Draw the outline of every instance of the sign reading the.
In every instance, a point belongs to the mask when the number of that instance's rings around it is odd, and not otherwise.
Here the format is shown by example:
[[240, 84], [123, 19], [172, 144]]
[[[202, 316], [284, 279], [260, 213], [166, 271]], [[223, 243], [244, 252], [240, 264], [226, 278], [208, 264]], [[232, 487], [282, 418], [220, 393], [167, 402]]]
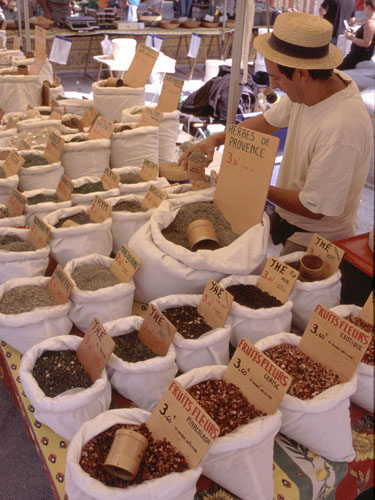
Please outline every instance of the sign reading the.
[[142, 325], [138, 333], [138, 336], [141, 341], [155, 353], [161, 356], [165, 356], [167, 353], [175, 335], [176, 329], [172, 323], [163, 315], [161, 311], [152, 304], [150, 304], [147, 309]]
[[295, 269], [283, 262], [273, 257], [270, 257], [267, 262], [257, 283], [257, 288], [275, 297], [283, 303], [287, 301], [290, 294], [294, 286], [299, 274]]
[[320, 257], [323, 261], [324, 265], [322, 275], [323, 278], [326, 278], [332, 275], [338, 268], [345, 253], [342, 249], [332, 243], [316, 233], [315, 233], [312, 238], [306, 253], [309, 255], [316, 255]]
[[219, 284], [213, 280], [211, 278], [207, 283], [200, 302], [197, 309], [198, 313], [203, 316], [207, 324], [213, 328], [223, 327], [232, 304], [234, 297]]

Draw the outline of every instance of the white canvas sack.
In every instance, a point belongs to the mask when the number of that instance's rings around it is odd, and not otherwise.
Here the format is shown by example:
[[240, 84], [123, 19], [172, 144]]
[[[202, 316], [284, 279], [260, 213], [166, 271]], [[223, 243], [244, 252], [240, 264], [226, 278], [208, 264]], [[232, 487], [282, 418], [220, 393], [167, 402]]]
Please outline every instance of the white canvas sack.
[[[91, 140], [86, 140], [82, 142], [65, 142], [61, 158], [61, 162], [64, 168], [66, 175], [71, 179], [75, 179], [81, 177], [101, 177], [106, 167], [109, 167], [110, 152], [110, 139], [95, 139]], [[69, 141], [77, 134], [63, 135], [64, 140]], [[81, 133], [80, 135], [87, 138], [89, 134]]]
[[13, 75], [0, 75], [0, 98], [1, 106], [5, 113], [16, 111], [26, 111], [28, 105], [35, 107], [42, 105], [42, 82], [38, 75], [21, 75], [15, 74]]
[[[26, 219], [25, 215], [20, 215], [22, 216], [0, 218], [0, 228], [5, 227], [25, 227], [26, 223]], [[6, 204], [0, 204], [0, 209], [5, 208]]]
[[22, 358], [19, 373], [24, 391], [35, 410], [34, 415], [37, 420], [48, 426], [56, 433], [64, 439], [70, 441], [79, 430], [82, 424], [105, 411], [109, 408], [111, 400], [111, 388], [105, 368], [102, 372], [100, 377], [87, 389], [77, 388], [66, 391], [54, 397], [47, 397], [38, 384], [32, 373], [35, 363], [44, 351], [77, 350], [83, 338], [71, 335], [64, 335], [44, 340], [27, 351]]
[[[45, 247], [31, 251], [19, 252], [7, 251], [0, 249], [0, 283], [3, 283], [8, 280], [15, 278], [25, 277], [44, 276], [44, 275], [49, 263], [49, 255], [50, 249], [48, 243]], [[29, 229], [10, 228], [6, 227], [0, 227], [0, 240], [7, 236], [16, 236], [22, 240], [27, 241], [29, 237], [30, 231]]]
[[158, 163], [159, 139], [159, 131], [158, 127], [152, 126], [145, 126], [136, 128], [134, 124], [127, 124], [133, 127], [131, 130], [126, 130], [119, 132], [114, 132], [111, 137], [111, 153], [110, 162], [111, 168], [115, 169], [125, 166], [142, 166], [145, 158], [155, 163]]
[[74, 259], [69, 261], [64, 268], [65, 273], [68, 275], [74, 284], [73, 290], [70, 296], [71, 303], [71, 307], [69, 311], [69, 316], [72, 321], [82, 332], [86, 332], [93, 318], [97, 317], [102, 324], [131, 314], [135, 287], [133, 281], [126, 283], [120, 283], [110, 287], [101, 288], [95, 291], [79, 289], [71, 275], [75, 269], [79, 267], [94, 264], [103, 265], [108, 269], [115, 260], [98, 254], [92, 254], [87, 256]]
[[[188, 293], [202, 293], [207, 282], [211, 278], [218, 282], [228, 274], [256, 274], [256, 270], [263, 267], [269, 236], [269, 220], [268, 215], [264, 213], [262, 223], [256, 225], [237, 238], [232, 244], [214, 251], [208, 250], [200, 250], [193, 252], [181, 246], [168, 241], [162, 234], [162, 229], [166, 228], [176, 217], [179, 207], [193, 201], [187, 197], [163, 201], [150, 220], [149, 226], [143, 226], [131, 239], [129, 244], [141, 260], [142, 265], [135, 276], [136, 292], [136, 300], [146, 302], [165, 295], [169, 295], [183, 292]], [[213, 190], [206, 190], [197, 193], [193, 202], [210, 202], [213, 198]]]
[[[229, 434], [217, 438], [206, 454], [201, 463], [204, 475], [242, 499], [251, 500], [273, 500], [273, 455], [274, 439], [281, 425], [281, 414], [278, 409], [275, 414], [257, 418], [247, 424], [241, 426]], [[219, 366], [208, 366], [197, 368], [177, 377], [177, 381], [186, 389], [206, 380], [221, 380], [227, 367], [219, 364]]]
[[[39, 203], [34, 205], [30, 205], [26, 204], [25, 209], [25, 213], [27, 224], [30, 228], [32, 226], [35, 215], [38, 215], [41, 219], [45, 218], [48, 214], [59, 209], [72, 207], [71, 199], [66, 201], [51, 202], [47, 202]], [[40, 194], [45, 195], [52, 195], [56, 193], [56, 190], [52, 189], [35, 189], [37, 190], [26, 191], [22, 193], [27, 199]]]
[[[356, 457], [352, 442], [351, 425], [349, 409], [350, 397], [354, 394], [357, 384], [357, 378], [355, 374], [350, 381], [333, 386], [309, 400], [302, 400], [286, 394], [281, 402], [280, 407], [282, 418], [281, 433], [305, 446], [315, 453], [329, 460], [350, 462]], [[260, 340], [254, 346], [262, 351], [279, 344], [286, 343], [296, 346], [300, 343], [301, 337], [290, 333], [279, 333]]]
[[[73, 206], [80, 205], [91, 205], [92, 202], [96, 194], [103, 199], [119, 196], [120, 192], [119, 188], [114, 188], [106, 191], [100, 191], [83, 194], [77, 193], [72, 193], [71, 197], [71, 201]], [[77, 188], [85, 184], [92, 183], [96, 183], [101, 181], [101, 177], [93, 176], [91, 177], [82, 177], [74, 179], [73, 180], [74, 187]]]
[[6, 129], [6, 125], [0, 125], [0, 147], [7, 147], [9, 144], [9, 138], [10, 138], [17, 134], [17, 129], [15, 128]]
[[65, 108], [67, 113], [77, 114], [83, 116], [86, 112], [89, 107], [94, 105], [92, 100], [87, 99], [73, 98], [64, 98], [59, 101], [59, 105]]
[[[320, 304], [327, 308], [332, 308], [340, 303], [341, 287], [341, 271], [337, 270], [334, 274], [329, 277], [319, 281], [311, 282], [304, 282], [297, 280], [289, 298], [293, 302], [292, 315], [292, 323], [300, 329], [305, 330], [309, 320], [315, 309], [316, 305]], [[282, 261], [288, 263], [299, 261], [305, 254], [305, 252], [295, 252], [278, 258]]]
[[[375, 376], [375, 366], [361, 362], [358, 366], [356, 373], [358, 381], [356, 391], [350, 398], [352, 402], [372, 413], [374, 413]], [[361, 311], [361, 307], [353, 304], [346, 305], [340, 305], [330, 309], [337, 315], [344, 318], [350, 314], [357, 317]]]
[[[174, 161], [177, 159], [178, 149], [176, 144], [179, 133], [179, 124], [180, 112], [177, 110], [172, 112], [163, 112], [163, 116], [160, 122], [159, 129], [159, 163]], [[142, 113], [146, 107], [144, 106], [135, 106], [123, 110], [121, 116], [121, 121], [124, 123], [138, 123]]]
[[[19, 177], [19, 183], [18, 188], [22, 191], [29, 191], [42, 188], [55, 190], [64, 171], [60, 161], [58, 161], [53, 163], [44, 165], [38, 165], [27, 167], [21, 167], [18, 173]], [[31, 150], [20, 150], [19, 154], [35, 155], [40, 156], [43, 154], [39, 151], [34, 152]]]
[[[236, 348], [241, 339], [245, 338], [254, 344], [258, 340], [266, 336], [285, 331], [290, 331], [292, 316], [292, 302], [289, 300], [279, 307], [263, 308], [255, 309], [241, 305], [237, 302], [233, 301], [231, 308], [226, 321], [231, 327], [232, 332], [230, 342]], [[256, 286], [260, 277], [255, 275], [244, 276], [238, 275], [233, 275], [227, 277], [220, 281], [220, 285], [226, 289], [230, 286], [239, 284]]]
[[19, 176], [17, 175], [13, 175], [6, 178], [1, 178], [0, 181], [0, 204], [5, 205], [6, 205], [9, 199], [12, 190], [16, 188], [17, 188], [19, 181]]
[[67, 135], [80, 133], [80, 129], [77, 127], [71, 127], [66, 125], [67, 122], [72, 119], [80, 120], [82, 117], [77, 114], [67, 113], [63, 115], [62, 124], [62, 134]]
[[64, 89], [62, 84], [59, 85], [55, 87], [50, 87], [49, 91], [50, 95], [50, 101], [59, 97], [64, 97]]
[[41, 117], [37, 118], [33, 118], [17, 121], [17, 129], [19, 133], [24, 131], [28, 132], [32, 132], [46, 128], [52, 128], [60, 136], [62, 132], [62, 124], [60, 120], [54, 119], [56, 120], [51, 120], [45, 117]]
[[147, 481], [138, 485], [123, 488], [109, 487], [88, 475], [80, 466], [80, 459], [83, 446], [92, 438], [116, 424], [126, 424], [139, 425], [146, 422], [149, 417], [150, 413], [138, 408], [109, 410], [82, 425], [79, 431], [71, 441], [67, 451], [66, 464], [66, 476], [65, 487], [69, 500], [189, 500], [193, 500], [196, 492], [196, 483], [203, 470], [200, 466], [181, 473], [172, 473], [163, 477]]
[[[53, 79], [53, 68], [52, 66], [47, 57], [40, 71], [39, 76], [41, 82], [47, 81], [52, 83]], [[29, 69], [34, 62], [35, 58], [27, 58], [23, 56], [12, 56], [12, 66], [17, 67], [21, 65], [25, 66]]]
[[[23, 354], [32, 346], [50, 337], [54, 337], [58, 335], [68, 335], [71, 330], [72, 323], [68, 316], [70, 305], [69, 299], [65, 304], [52, 306], [35, 308], [34, 310], [18, 314], [6, 314], [0, 313], [0, 338]], [[0, 301], [4, 293], [16, 287], [21, 286], [35, 285], [45, 287], [51, 278], [48, 277], [37, 276], [35, 277], [10, 279], [0, 286]]]
[[[139, 194], [145, 195], [151, 185], [155, 186], [161, 189], [170, 185], [166, 178], [162, 177], [157, 177], [155, 180], [147, 181], [131, 184], [124, 184], [120, 182], [119, 187], [120, 191], [120, 195]], [[141, 170], [141, 166], [124, 166], [124, 167], [113, 169], [113, 172], [120, 176], [123, 174], [139, 174]]]
[[[131, 400], [139, 407], [151, 411], [161, 398], [170, 383], [177, 373], [176, 355], [174, 346], [171, 344], [166, 355], [153, 358], [133, 363], [124, 361], [113, 353], [107, 364], [107, 371], [112, 385], [122, 396]], [[143, 318], [133, 315], [103, 324], [104, 327], [111, 337], [127, 334], [135, 330], [139, 331], [143, 322]]]
[[51, 255], [63, 268], [69, 260], [95, 253], [102, 255], [109, 256], [112, 250], [113, 240], [111, 231], [112, 219], [108, 217], [103, 223], [90, 223], [73, 227], [59, 228], [53, 227], [60, 219], [83, 212], [88, 213], [91, 207], [87, 206], [77, 206], [72, 208], [61, 209], [51, 213], [46, 216], [45, 221], [50, 227], [51, 233], [50, 239]]
[[145, 103], [145, 87], [133, 88], [124, 86], [120, 87], [105, 87], [105, 80], [101, 80], [92, 84], [93, 98], [93, 105], [103, 117], [110, 121], [120, 121], [121, 119], [122, 110], [134, 106], [143, 106]]
[[[146, 212], [112, 211], [112, 221], [113, 249], [113, 253], [117, 254], [124, 243], [127, 244], [134, 233], [148, 221], [156, 209], [148, 209]], [[119, 203], [126, 201], [138, 201], [140, 204], [144, 197], [144, 195], [125, 195], [120, 197], [109, 198], [106, 200], [110, 205], [114, 206]]]
[[[173, 342], [176, 352], [176, 359], [179, 370], [184, 373], [194, 368], [210, 365], [225, 365], [229, 363], [229, 341], [231, 332], [230, 325], [226, 324], [222, 327], [212, 329], [196, 339], [185, 339], [177, 330]], [[189, 306], [198, 307], [202, 296], [200, 295], [189, 295], [181, 294], [179, 295], [172, 295], [153, 300], [152, 303], [161, 311], [174, 307]]]

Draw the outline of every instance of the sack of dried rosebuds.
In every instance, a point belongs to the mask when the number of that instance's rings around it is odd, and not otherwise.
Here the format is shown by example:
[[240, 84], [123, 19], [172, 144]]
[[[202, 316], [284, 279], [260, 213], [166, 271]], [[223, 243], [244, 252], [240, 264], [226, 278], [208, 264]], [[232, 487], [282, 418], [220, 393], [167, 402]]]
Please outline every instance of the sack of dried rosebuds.
[[[292, 314], [292, 323], [299, 328], [303, 330], [305, 329], [311, 316], [315, 309], [316, 305], [321, 304], [327, 308], [331, 308], [335, 306], [339, 305], [341, 292], [341, 271], [339, 269], [327, 278], [312, 282], [303, 282], [298, 279], [294, 286], [289, 298], [293, 303]], [[299, 262], [306, 252], [295, 252], [278, 258], [288, 264]]]
[[[350, 398], [355, 392], [357, 384], [357, 375], [353, 376], [348, 382], [340, 383], [337, 375], [320, 364], [316, 362], [297, 349], [302, 337], [289, 333], [279, 333], [258, 341], [254, 346], [266, 354], [292, 376], [292, 384], [281, 402], [280, 407], [282, 418], [281, 433], [305, 446], [315, 453], [333, 461], [351, 461], [356, 457], [352, 442], [351, 426], [349, 409], [350, 403]], [[301, 368], [302, 364], [305, 368], [302, 372]]]
[[[137, 484], [111, 476], [104, 468], [94, 453], [99, 453], [105, 459], [111, 446], [115, 430], [121, 426], [140, 426], [147, 421], [150, 413], [137, 408], [109, 410], [82, 425], [79, 431], [69, 444], [66, 460], [66, 476], [65, 487], [69, 500], [101, 500], [105, 499], [118, 500], [193, 500], [196, 490], [196, 483], [203, 470], [200, 466], [193, 469], [186, 469], [187, 465], [182, 455], [170, 445], [148, 439], [149, 443], [143, 456], [146, 463], [142, 463], [136, 477]], [[161, 445], [163, 455], [159, 457], [158, 446]], [[182, 472], [170, 472], [170, 467]], [[104, 439], [94, 439], [100, 434]]]
[[374, 413], [375, 376], [374, 336], [374, 324], [370, 324], [361, 320], [358, 316], [362, 307], [352, 304], [337, 306], [331, 309], [336, 314], [341, 317], [345, 318], [369, 332], [372, 332], [372, 339], [368, 348], [357, 368], [356, 373], [358, 380], [356, 392], [351, 397], [351, 401], [354, 403], [370, 412]]
[[281, 415], [279, 409], [272, 415], [266, 415], [259, 411], [246, 399], [235, 385], [224, 382], [222, 378], [227, 367], [222, 365], [195, 368], [175, 379], [190, 393], [215, 421], [220, 426], [220, 434], [208, 451], [201, 463], [204, 475], [242, 499], [251, 500], [273, 500], [273, 455], [274, 439], [279, 430], [281, 423]]

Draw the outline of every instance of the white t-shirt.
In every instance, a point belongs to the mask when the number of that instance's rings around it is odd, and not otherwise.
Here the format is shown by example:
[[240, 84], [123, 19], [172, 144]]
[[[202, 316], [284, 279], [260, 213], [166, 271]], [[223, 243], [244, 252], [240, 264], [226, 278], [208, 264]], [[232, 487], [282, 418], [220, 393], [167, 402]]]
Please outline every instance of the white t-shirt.
[[299, 198], [302, 204], [313, 213], [325, 214], [320, 220], [308, 218], [277, 207], [278, 214], [290, 223], [310, 232], [293, 234], [290, 240], [308, 246], [312, 233], [317, 233], [331, 241], [353, 236], [356, 228], [356, 216], [363, 188], [369, 169], [372, 146], [372, 125], [368, 114], [356, 85], [347, 75], [337, 71], [341, 78], [349, 82], [346, 88], [313, 106], [293, 103], [286, 97], [265, 112], [264, 117], [268, 123], [278, 128], [289, 127], [281, 165], [276, 186], [299, 191]]

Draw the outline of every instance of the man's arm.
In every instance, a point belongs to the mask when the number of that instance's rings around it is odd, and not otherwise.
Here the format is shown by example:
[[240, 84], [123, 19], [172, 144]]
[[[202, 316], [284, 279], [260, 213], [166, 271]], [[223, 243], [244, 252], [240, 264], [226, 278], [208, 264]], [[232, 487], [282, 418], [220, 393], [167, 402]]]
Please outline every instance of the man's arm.
[[322, 214], [317, 214], [312, 212], [305, 207], [301, 202], [299, 198], [299, 192], [294, 190], [287, 189], [274, 186], [269, 186], [268, 195], [268, 199], [272, 202], [284, 209], [296, 214], [301, 215], [308, 218], [319, 220], [325, 215]]
[[52, 16], [47, 5], [47, 0], [38, 0], [38, 2], [41, 6], [44, 12], [44, 16], [49, 19], [53, 20], [52, 17]]

